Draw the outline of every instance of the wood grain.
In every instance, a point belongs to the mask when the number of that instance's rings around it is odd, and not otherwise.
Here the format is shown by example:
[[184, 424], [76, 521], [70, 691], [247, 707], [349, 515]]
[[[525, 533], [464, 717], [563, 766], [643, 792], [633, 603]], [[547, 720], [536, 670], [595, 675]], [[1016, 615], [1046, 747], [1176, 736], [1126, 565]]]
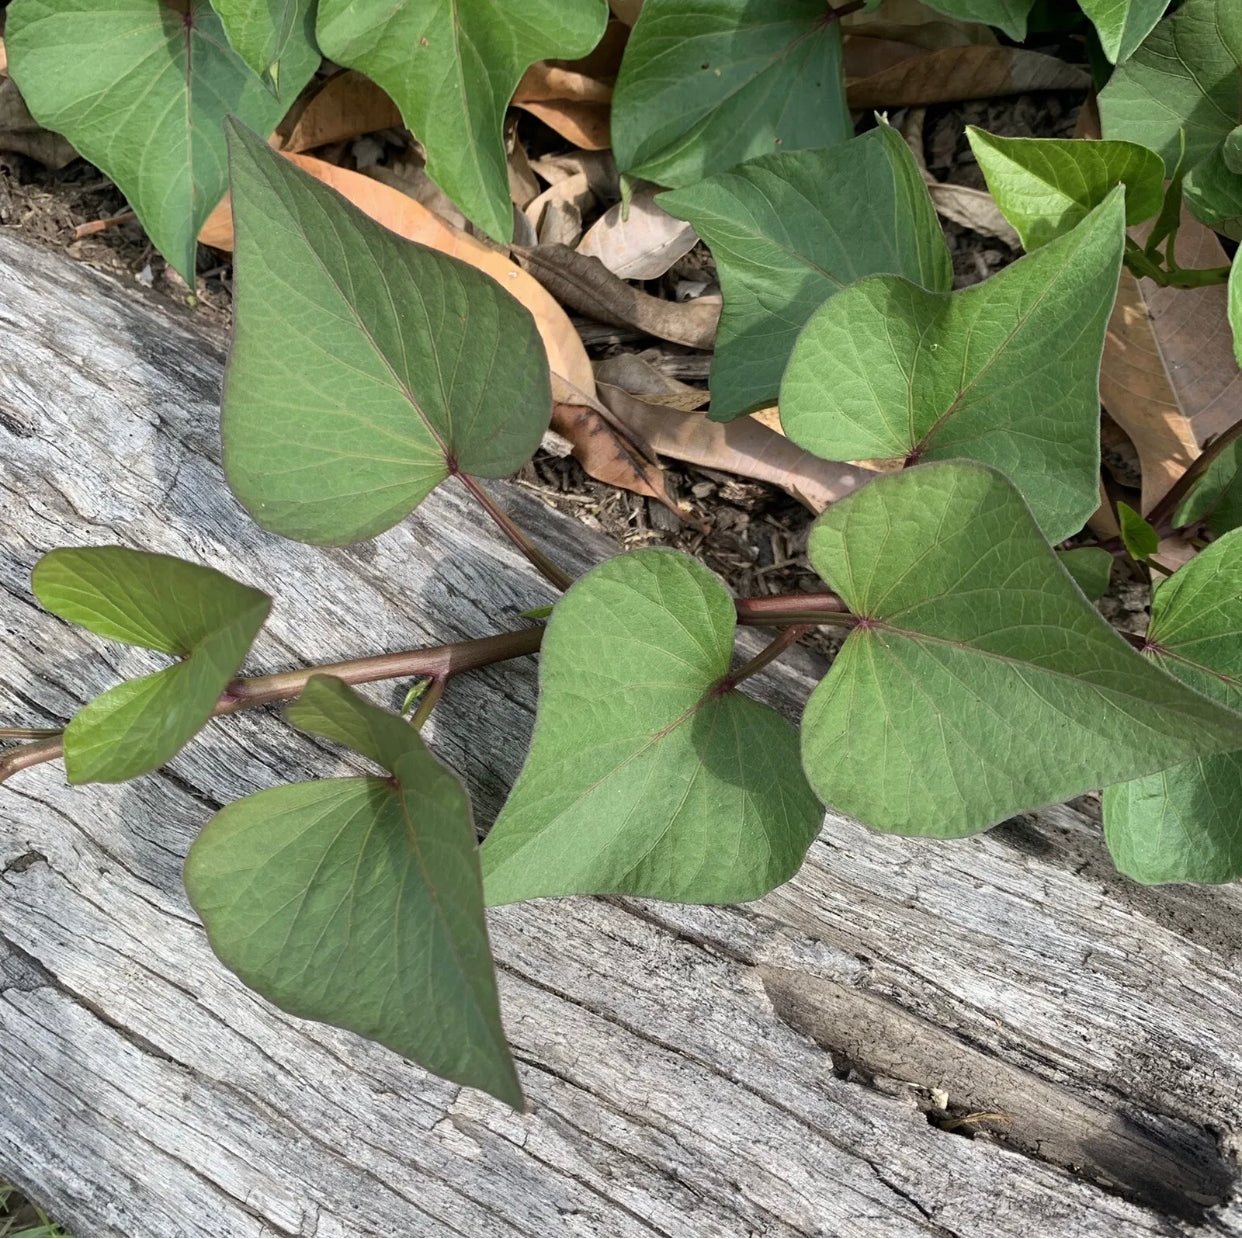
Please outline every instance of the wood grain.
[[[353, 1035], [289, 1018], [249, 993], [214, 961], [180, 887], [180, 865], [191, 839], [217, 805], [278, 782], [343, 771], [349, 763], [263, 711], [215, 722], [165, 770], [124, 786], [69, 789], [56, 765], [29, 771], [0, 790], [0, 1175], [13, 1178], [78, 1234], [1138, 1235], [1242, 1233], [1233, 1185], [1242, 1100], [1239, 890], [1139, 889], [1110, 870], [1091, 801], [1020, 818], [974, 841], [942, 843], [878, 836], [831, 813], [801, 875], [757, 905], [709, 909], [620, 900], [558, 899], [498, 910], [491, 918], [506, 1020], [532, 1108], [524, 1116], [438, 1080]], [[120, 676], [148, 670], [152, 659], [73, 630], [34, 606], [28, 572], [55, 545], [114, 542], [190, 556], [276, 593], [272, 623], [250, 662], [255, 672], [497, 631], [549, 591], [448, 485], [397, 530], [351, 550], [313, 550], [264, 535], [223, 487], [217, 457], [218, 342], [103, 276], [0, 235], [0, 723], [56, 724]], [[430, 729], [435, 747], [466, 776], [486, 824], [519, 766], [532, 719], [535, 666], [530, 659], [455, 680]], [[559, 562], [578, 571], [610, 548], [510, 486], [501, 497]], [[808, 657], [755, 683], [776, 704], [794, 711], [818, 670]], [[1004, 1116], [945, 1128], [941, 1124], [979, 1111]], [[395, 703], [403, 685], [376, 690]]]

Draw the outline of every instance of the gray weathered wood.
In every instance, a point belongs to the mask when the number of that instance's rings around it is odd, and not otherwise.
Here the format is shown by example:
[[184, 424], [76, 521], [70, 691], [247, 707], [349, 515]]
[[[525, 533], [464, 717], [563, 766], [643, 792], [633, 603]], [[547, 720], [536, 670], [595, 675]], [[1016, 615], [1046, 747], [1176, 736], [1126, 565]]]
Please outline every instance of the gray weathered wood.
[[[345, 762], [261, 711], [215, 722], [164, 771], [124, 786], [68, 789], [58, 765], [30, 770], [0, 790], [0, 1168], [80, 1233], [205, 1234], [1239, 1234], [1233, 1158], [1242, 1124], [1239, 890], [1139, 889], [1110, 870], [1091, 801], [1024, 817], [971, 842], [941, 843], [877, 836], [831, 813], [801, 875], [759, 904], [721, 910], [584, 898], [500, 909], [491, 919], [507, 1023], [532, 1108], [525, 1116], [433, 1078], [359, 1037], [286, 1017], [247, 991], [215, 962], [180, 887], [180, 863], [195, 832], [218, 805], [270, 784], [342, 769]], [[448, 485], [388, 536], [350, 550], [318, 551], [263, 535], [229, 497], [217, 464], [218, 344], [100, 275], [0, 236], [0, 722], [60, 723], [95, 692], [154, 663], [40, 614], [28, 590], [31, 565], [52, 546], [113, 541], [193, 557], [272, 590], [277, 606], [252, 665], [269, 670], [498, 630], [549, 593]], [[518, 767], [532, 719], [535, 666], [531, 659], [455, 680], [430, 729], [434, 743], [467, 777], [486, 822]], [[609, 549], [514, 488], [502, 497], [559, 561], [577, 570]], [[762, 691], [792, 711], [816, 674], [809, 658], [765, 676]], [[955, 1112], [1001, 1112], [975, 1140], [931, 1124], [925, 1112], [946, 1104]]]

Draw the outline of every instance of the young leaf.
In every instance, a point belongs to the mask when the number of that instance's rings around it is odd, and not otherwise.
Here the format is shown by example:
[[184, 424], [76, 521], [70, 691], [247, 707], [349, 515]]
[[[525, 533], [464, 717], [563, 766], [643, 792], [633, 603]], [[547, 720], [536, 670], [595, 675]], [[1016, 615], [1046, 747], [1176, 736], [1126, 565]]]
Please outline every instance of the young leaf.
[[112, 546], [58, 549], [41, 557], [32, 574], [33, 590], [44, 608], [99, 635], [179, 658], [177, 665], [109, 689], [76, 713], [64, 735], [66, 773], [71, 783], [124, 781], [154, 769], [169, 761], [204, 725], [268, 615], [270, 598], [212, 569], [167, 556]]
[[536, 60], [586, 56], [604, 33], [608, 10], [604, 0], [524, 0], [519, 6], [490, 0], [319, 0], [318, 39], [325, 55], [340, 64], [358, 69], [383, 88], [399, 107], [406, 122], [427, 149], [427, 173], [453, 199], [467, 217], [498, 241], [511, 241], [513, 224], [502, 130], [505, 111], [525, 70]]
[[1116, 291], [1124, 238], [1121, 189], [1117, 189], [1074, 230], [1025, 257], [979, 286], [950, 294], [929, 292], [892, 275], [865, 279], [835, 296], [812, 317], [795, 345], [780, 391], [781, 422], [790, 438], [814, 454], [833, 460], [974, 458], [997, 466], [1015, 480], [1050, 540], [1059, 541], [1075, 533], [1098, 505], [1099, 434], [1098, 374], [1106, 326]]
[[1184, 167], [1190, 169], [1207, 157], [1242, 120], [1242, 83], [1238, 72], [1242, 59], [1242, 7], [1234, 0], [1186, 0], [1179, 9], [1159, 23], [1129, 60], [1119, 66], [1098, 99], [1104, 138], [1133, 141], [1158, 152], [1164, 159], [1168, 176], [1172, 176], [1181, 157], [1181, 131], [1185, 133]]
[[844, 96], [840, 22], [827, 19], [823, 0], [706, 0], [689, 7], [681, 0], [646, 0], [628, 43], [613, 96], [612, 135], [617, 167], [624, 173], [670, 186], [686, 186], [744, 161], [775, 152], [834, 146], [852, 136], [852, 127]]
[[814, 524], [808, 545], [812, 563], [861, 619], [808, 703], [803, 722], [803, 761], [812, 784], [825, 802], [883, 831], [953, 837], [976, 833], [1012, 815], [1200, 755], [1242, 746], [1242, 719], [1154, 668], [1127, 645], [1087, 603], [1040, 534], [1019, 494], [1001, 473], [970, 461], [928, 465], [878, 478], [834, 505]]
[[1159, 212], [1164, 196], [1164, 165], [1158, 154], [1134, 143], [1030, 138], [1004, 138], [968, 125], [967, 136], [997, 204], [1018, 233], [1024, 248], [1031, 251], [1072, 229], [1121, 182], [1126, 186], [1126, 223], [1130, 225], [1145, 221]]
[[1214, 230], [1234, 240], [1242, 240], [1242, 176], [1227, 167], [1223, 143], [1188, 172], [1183, 183], [1184, 201], [1194, 216]]
[[817, 308], [844, 287], [870, 274], [894, 273], [935, 291], [952, 288], [952, 264], [937, 216], [912, 153], [897, 131], [882, 122], [876, 129], [829, 149], [769, 155], [658, 198], [665, 211], [688, 220], [711, 248], [725, 297], [711, 369], [712, 419], [722, 421], [776, 402], [782, 373], [798, 332]]
[[1113, 563], [1113, 555], [1100, 547], [1080, 547], [1057, 552], [1058, 559], [1074, 581], [1090, 601], [1097, 601], [1108, 591]]
[[1140, 562], [1144, 562], [1159, 549], [1159, 536], [1151, 524], [1124, 502], [1118, 502], [1117, 507], [1118, 522], [1124, 546], [1131, 557]]
[[223, 420], [226, 473], [239, 498], [264, 528], [308, 542], [342, 544], [373, 536], [398, 522], [455, 469], [493, 478], [513, 472], [534, 452], [549, 421], [551, 398], [545, 353], [531, 315], [493, 280], [462, 262], [400, 239], [270, 149], [245, 127], [229, 122], [236, 252], [235, 335], [225, 385]]
[[274, 84], [279, 86], [281, 62], [291, 59], [299, 64], [311, 57], [319, 58], [314, 36], [315, 0], [210, 0], [220, 18], [230, 45], [252, 70], [261, 76], [270, 76]]
[[610, 559], [579, 580], [558, 603], [544, 637], [536, 728], [527, 762], [482, 851], [485, 892], [489, 905], [549, 895], [612, 893], [702, 903], [754, 900], [793, 875], [818, 831], [823, 813], [799, 768], [796, 731], [777, 712], [728, 687], [736, 614], [727, 590], [707, 568], [677, 552], [648, 548]]
[[1170, 0], [1079, 0], [1080, 6], [1095, 25], [1104, 53], [1112, 63], [1119, 64], [1130, 57], [1156, 25], [1170, 4]]
[[227, 44], [219, 19], [206, 0], [160, 3], [155, 0], [14, 0], [8, 9], [5, 33], [10, 72], [38, 123], [65, 135], [81, 154], [118, 184], [156, 247], [192, 287], [195, 281], [195, 237], [228, 185], [222, 120], [231, 113], [266, 134], [274, 127], [320, 62], [314, 49], [292, 47], [282, 67], [279, 93], [274, 93]]
[[928, 7], [961, 20], [979, 22], [998, 27], [1013, 41], [1022, 42], [1026, 36], [1028, 15], [1036, 0], [929, 0]]
[[[1105, 836], [1118, 869], [1141, 882], [1228, 882], [1242, 876], [1242, 752], [1198, 755], [1191, 761], [1143, 778], [1104, 789]], [[1156, 664], [1200, 692], [1238, 711], [1242, 705], [1242, 529], [1216, 540], [1155, 590], [1148, 633], [1149, 655]]]
[[330, 676], [314, 676], [287, 714], [303, 730], [351, 746], [392, 775], [337, 778], [267, 789], [228, 806], [213, 817], [190, 849], [184, 872], [187, 891], [206, 928], [213, 950], [246, 984], [289, 1013], [345, 1028], [382, 1043], [445, 1079], [485, 1090], [520, 1110], [523, 1097], [503, 1032], [484, 916], [478, 855], [468, 795], [459, 779], [432, 755], [415, 730]]

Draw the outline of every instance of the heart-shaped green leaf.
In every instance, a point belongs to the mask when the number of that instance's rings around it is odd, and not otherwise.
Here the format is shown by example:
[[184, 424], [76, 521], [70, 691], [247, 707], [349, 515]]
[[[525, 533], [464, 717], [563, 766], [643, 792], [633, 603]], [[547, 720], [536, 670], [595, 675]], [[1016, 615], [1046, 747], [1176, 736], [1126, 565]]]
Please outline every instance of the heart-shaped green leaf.
[[929, 0], [928, 7], [962, 20], [979, 22], [998, 27], [1009, 37], [1018, 42], [1025, 40], [1028, 16], [1036, 0]]
[[1242, 719], [1152, 666], [1119, 637], [1086, 601], [1041, 535], [1019, 494], [1001, 473], [972, 461], [927, 465], [877, 478], [828, 509], [812, 529], [808, 547], [812, 563], [860, 619], [823, 681], [812, 693], [803, 719], [803, 757], [811, 784], [825, 802], [883, 831], [953, 837], [975, 833], [1015, 814], [1199, 756], [1242, 746]]
[[1098, 99], [1104, 138], [1133, 141], [1160, 153], [1169, 176], [1173, 175], [1182, 157], [1181, 132], [1185, 134], [1184, 168], [1190, 169], [1211, 154], [1242, 119], [1242, 6], [1235, 0], [1186, 0], [1177, 11], [1158, 24], [1130, 59], [1118, 67]]
[[1099, 547], [1079, 547], [1057, 552], [1060, 562], [1087, 598], [1093, 602], [1099, 600], [1108, 591], [1114, 558], [1110, 552]]
[[973, 458], [995, 465], [1015, 480], [1050, 540], [1058, 541], [1075, 533], [1098, 505], [1099, 433], [1098, 378], [1106, 328], [1116, 292], [1124, 239], [1122, 190], [1117, 189], [1078, 226], [976, 287], [949, 294], [929, 292], [897, 277], [879, 276], [858, 282], [829, 301], [811, 318], [795, 345], [781, 386], [780, 407], [784, 430], [800, 447], [831, 460]]
[[216, 953], [247, 985], [292, 1014], [349, 1029], [384, 1044], [442, 1077], [485, 1090], [519, 1109], [523, 1098], [502, 1026], [484, 916], [479, 862], [469, 800], [461, 781], [432, 755], [414, 729], [329, 676], [314, 676], [287, 715], [301, 729], [351, 746], [384, 768], [392, 777], [346, 777], [268, 789], [232, 804], [214, 816], [190, 849], [185, 868], [186, 887]]
[[223, 430], [227, 478], [240, 499], [264, 528], [308, 542], [342, 544], [374, 536], [406, 516], [436, 485], [456, 470], [495, 478], [515, 471], [535, 451], [551, 414], [551, 391], [546, 355], [531, 314], [494, 280], [462, 262], [397, 237], [270, 149], [255, 135], [230, 121], [236, 276], [234, 341], [225, 383]]
[[604, 31], [608, 10], [604, 0], [524, 0], [518, 5], [496, 0], [319, 0], [318, 39], [326, 57], [362, 72], [391, 95], [406, 122], [426, 148], [428, 173], [474, 223], [500, 242], [512, 240], [513, 219], [502, 130], [505, 111], [525, 70], [538, 59], [583, 57], [595, 47]]
[[104, 171], [122, 190], [156, 247], [193, 287], [197, 234], [228, 186], [222, 120], [231, 113], [265, 134], [274, 127], [320, 62], [317, 51], [293, 46], [282, 65], [279, 93], [274, 93], [228, 45], [218, 17], [206, 0], [15, 0], [9, 5], [5, 32], [10, 71], [34, 117], [45, 127], [64, 134], [84, 157]]
[[936, 213], [910, 149], [895, 130], [882, 122], [875, 129], [830, 149], [769, 155], [658, 198], [659, 204], [673, 215], [688, 220], [711, 248], [725, 297], [711, 369], [711, 418], [723, 421], [776, 402], [781, 376], [798, 333], [815, 310], [844, 287], [871, 274], [894, 273], [930, 289], [946, 291], [952, 287], [952, 263]]
[[823, 0], [702, 0], [691, 6], [680, 0], [646, 0], [627, 44], [612, 103], [612, 137], [617, 166], [622, 172], [668, 186], [683, 187], [742, 162], [775, 152], [834, 146], [853, 135], [845, 98], [840, 22], [828, 20]]
[[1123, 502], [1117, 502], [1117, 517], [1123, 544], [1131, 557], [1140, 562], [1144, 562], [1158, 550], [1160, 539], [1154, 527], [1136, 511]]
[[230, 45], [253, 71], [260, 75], [268, 75], [279, 88], [281, 63], [291, 59], [298, 65], [310, 56], [319, 57], [314, 33], [315, 15], [315, 0], [210, 0], [220, 18]]
[[1146, 221], [1160, 210], [1164, 194], [1164, 165], [1158, 154], [1131, 142], [1048, 139], [1004, 138], [967, 126], [968, 139], [999, 208], [1018, 233], [1025, 250], [1033, 250], [1075, 227], [1119, 184], [1125, 183], [1126, 223], [1132, 225]]
[[[1106, 788], [1103, 800], [1106, 839], [1118, 869], [1141, 882], [1228, 882], [1242, 876], [1242, 752], [1197, 756], [1191, 761], [1134, 781]], [[1147, 639], [1151, 661], [1193, 688], [1235, 710], [1242, 710], [1242, 530], [1233, 531], [1210, 545], [1155, 590]]]
[[57, 549], [40, 558], [32, 574], [33, 590], [44, 608], [99, 635], [177, 657], [182, 661], [157, 673], [123, 683], [98, 697], [76, 713], [64, 735], [66, 770], [71, 783], [124, 781], [154, 769], [171, 759], [204, 725], [268, 615], [270, 598], [214, 570], [170, 557], [111, 546]]
[[1080, 6], [1095, 25], [1104, 52], [1112, 63], [1118, 64], [1128, 59], [1156, 25], [1170, 4], [1170, 0], [1079, 0]]
[[1190, 170], [1184, 179], [1183, 190], [1185, 203], [1194, 216], [1214, 230], [1235, 240], [1242, 240], [1242, 177], [1227, 166], [1223, 141], [1215, 150]]
[[817, 833], [823, 814], [799, 767], [796, 730], [776, 712], [728, 686], [736, 617], [730, 594], [707, 568], [680, 553], [648, 548], [608, 560], [575, 583], [555, 608], [543, 642], [538, 713], [529, 757], [482, 851], [486, 898], [491, 905], [548, 895], [615, 893], [700, 903], [734, 902], [757, 898], [793, 875]]

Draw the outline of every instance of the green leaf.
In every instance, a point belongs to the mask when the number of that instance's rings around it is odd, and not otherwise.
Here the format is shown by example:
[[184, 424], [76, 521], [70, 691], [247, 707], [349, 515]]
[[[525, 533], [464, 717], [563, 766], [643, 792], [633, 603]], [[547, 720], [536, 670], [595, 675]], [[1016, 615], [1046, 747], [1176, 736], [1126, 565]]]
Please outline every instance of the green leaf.
[[531, 315], [494, 280], [464, 263], [395, 236], [270, 149], [255, 135], [230, 121], [236, 276], [234, 341], [225, 384], [223, 423], [226, 473], [239, 498], [264, 528], [308, 542], [342, 544], [376, 535], [403, 518], [453, 470], [494, 478], [514, 472], [534, 452], [551, 415], [551, 390], [545, 352]]
[[34, 117], [43, 127], [65, 134], [81, 154], [115, 181], [158, 249], [193, 288], [197, 234], [228, 186], [222, 120], [231, 113], [265, 134], [272, 130], [320, 62], [318, 54], [306, 49], [292, 50], [282, 68], [279, 98], [228, 46], [220, 22], [207, 0], [180, 0], [178, 5], [149, 0], [13, 0], [7, 11], [6, 38], [9, 69]]
[[1099, 547], [1080, 547], [1057, 552], [1058, 559], [1074, 581], [1090, 601], [1097, 601], [1108, 591], [1113, 563], [1113, 554]]
[[1222, 152], [1225, 164], [1228, 170], [1236, 174], [1242, 174], [1242, 125], [1239, 125], [1228, 134], [1222, 145]]
[[769, 155], [658, 198], [661, 208], [690, 222], [712, 250], [725, 300], [711, 368], [712, 419], [725, 420], [776, 402], [782, 373], [798, 332], [817, 308], [844, 287], [870, 274], [894, 273], [932, 289], [946, 291], [952, 287], [952, 263], [934, 207], [909, 148], [895, 130], [882, 122], [876, 129], [829, 149]]
[[1079, 0], [1081, 7], [1095, 25], [1103, 49], [1110, 62], [1118, 64], [1128, 59], [1153, 29], [1168, 7], [1171, 0]]
[[319, 54], [315, 40], [315, 0], [210, 0], [220, 18], [230, 45], [252, 70], [261, 76], [268, 75], [279, 84], [279, 63], [291, 59], [297, 64]]
[[168, 762], [207, 722], [228, 682], [236, 672], [269, 612], [269, 597], [214, 570], [170, 557], [111, 546], [52, 550], [38, 561], [32, 575], [33, 590], [44, 608], [99, 635], [173, 656], [182, 661], [157, 673], [123, 683], [96, 698], [76, 713], [64, 735], [66, 769], [70, 783], [126, 781]]
[[1228, 316], [1232, 332], [1235, 356], [1242, 367], [1242, 265], [1236, 255], [1231, 267], [1228, 285]]
[[[1198, 754], [1191, 761], [1135, 781], [1106, 788], [1103, 801], [1106, 839], [1118, 869], [1141, 882], [1228, 882], [1242, 876], [1242, 753]], [[1233, 531], [1209, 546], [1155, 590], [1147, 638], [1152, 661], [1194, 689], [1238, 711], [1242, 705], [1242, 530]]]
[[1242, 527], [1242, 439], [1227, 446], [1209, 465], [1205, 473], [1176, 511], [1173, 522], [1176, 528], [1181, 528], [1203, 521], [1211, 532], [1218, 537], [1236, 528]]
[[702, 0], [690, 7], [681, 0], [646, 0], [627, 44], [612, 103], [612, 139], [617, 165], [621, 172], [678, 188], [756, 157], [776, 152], [833, 146], [851, 137], [853, 130], [845, 100], [840, 22], [826, 20], [823, 0]]
[[478, 853], [468, 796], [460, 780], [431, 754], [415, 730], [330, 676], [314, 676], [287, 715], [302, 730], [351, 746], [393, 776], [335, 778], [268, 789], [228, 806], [213, 817], [190, 849], [185, 868], [186, 888], [218, 957], [255, 991], [295, 1016], [331, 1023], [376, 1040], [442, 1077], [486, 1091], [520, 1109], [522, 1093], [503, 1032], [484, 916]]
[[518, 5], [495, 0], [319, 0], [318, 39], [326, 57], [363, 73], [390, 94], [406, 122], [427, 149], [427, 172], [477, 226], [501, 242], [512, 240], [513, 218], [502, 129], [505, 111], [526, 68], [540, 59], [583, 57], [597, 45], [606, 25], [608, 10], [604, 0], [524, 0]]
[[979, 286], [952, 293], [929, 292], [897, 277], [881, 276], [863, 280], [840, 293], [813, 315], [795, 345], [781, 388], [780, 407], [784, 431], [801, 447], [830, 460], [974, 458], [997, 466], [1015, 480], [1051, 541], [1074, 535], [1098, 505], [1099, 433], [1098, 377], [1106, 327], [1116, 293], [1124, 236], [1120, 188], [1074, 229], [1016, 262]]
[[610, 559], [575, 583], [557, 605], [543, 641], [538, 710], [532, 748], [517, 782], [482, 850], [486, 899], [492, 905], [548, 895], [615, 893], [700, 903], [727, 903], [757, 898], [793, 875], [821, 825], [822, 811], [800, 770], [796, 730], [775, 711], [728, 687], [736, 614], [728, 592], [707, 568], [678, 552], [648, 548]]
[[1228, 169], [1223, 141], [1213, 152], [1189, 171], [1184, 180], [1184, 198], [1187, 206], [1194, 216], [1214, 230], [1235, 240], [1242, 240], [1242, 176]]
[[1117, 502], [1117, 513], [1122, 541], [1128, 553], [1137, 561], [1144, 562], [1159, 549], [1159, 537], [1152, 525], [1137, 512], [1123, 502]]
[[1189, 169], [1207, 157], [1242, 120], [1242, 7], [1233, 0], [1187, 0], [1179, 9], [1157, 25], [1133, 56], [1117, 68], [1098, 100], [1104, 138], [1133, 141], [1158, 152], [1165, 161], [1167, 174], [1172, 177], [1180, 157], [1180, 131], [1185, 130], [1185, 166]]
[[961, 20], [974, 21], [998, 27], [1010, 38], [1019, 43], [1026, 38], [1028, 15], [1036, 0], [928, 0], [928, 7]]
[[1011, 138], [999, 137], [968, 125], [967, 136], [998, 207], [1017, 231], [1026, 250], [1031, 251], [1074, 228], [1121, 183], [1126, 185], [1126, 224], [1133, 225], [1149, 219], [1159, 211], [1164, 197], [1164, 165], [1159, 156], [1144, 147], [1127, 142]]
[[812, 785], [826, 803], [883, 831], [953, 837], [976, 833], [1014, 814], [1198, 756], [1242, 746], [1242, 719], [1151, 666], [1109, 627], [1082, 595], [1039, 532], [1015, 488], [995, 470], [969, 461], [930, 465], [880, 477], [832, 506], [815, 523], [808, 542], [811, 562], [863, 622], [850, 634], [823, 682], [812, 693], [803, 720], [803, 761]]

